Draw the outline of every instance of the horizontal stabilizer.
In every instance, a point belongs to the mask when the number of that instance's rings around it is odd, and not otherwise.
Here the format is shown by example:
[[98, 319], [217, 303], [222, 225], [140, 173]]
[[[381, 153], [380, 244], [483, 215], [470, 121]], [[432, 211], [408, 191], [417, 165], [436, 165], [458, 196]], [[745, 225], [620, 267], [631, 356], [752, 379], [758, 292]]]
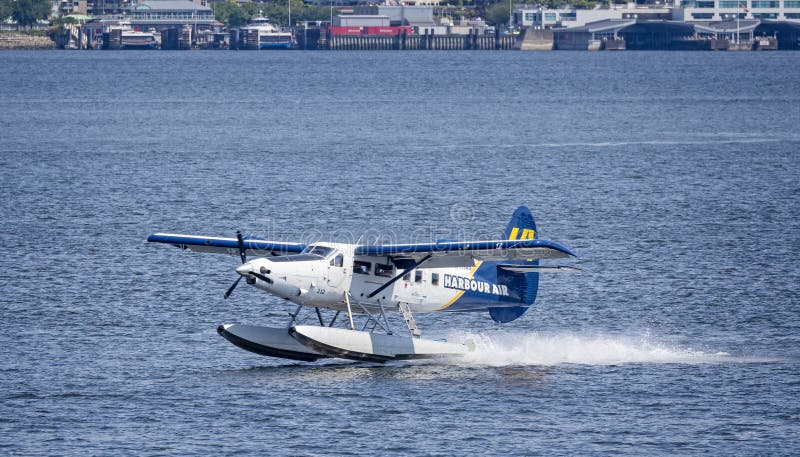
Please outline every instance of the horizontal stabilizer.
[[516, 273], [550, 273], [565, 272], [570, 273], [583, 271], [580, 269], [575, 267], [565, 266], [556, 266], [534, 265], [525, 265], [501, 264], [497, 267], [503, 270]]

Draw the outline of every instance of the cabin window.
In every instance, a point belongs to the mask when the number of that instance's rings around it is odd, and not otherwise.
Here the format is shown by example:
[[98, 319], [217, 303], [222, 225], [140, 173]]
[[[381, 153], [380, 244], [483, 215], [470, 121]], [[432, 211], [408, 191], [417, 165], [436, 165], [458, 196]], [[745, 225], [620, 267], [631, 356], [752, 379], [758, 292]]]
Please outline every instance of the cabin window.
[[330, 264], [331, 266], [342, 267], [343, 265], [343, 254], [339, 254], [331, 260]]
[[371, 263], [369, 262], [358, 261], [354, 261], [354, 265], [353, 272], [357, 274], [369, 275], [371, 270]]
[[380, 264], [376, 264], [375, 267], [375, 275], [377, 276], [388, 277], [392, 277], [393, 275], [393, 269], [392, 265]]
[[407, 272], [403, 275], [402, 279], [405, 281], [410, 281], [411, 276], [411, 272]]
[[431, 278], [431, 284], [435, 286], [439, 284], [439, 274], [437, 273], [432, 273]]
[[415, 273], [415, 282], [417, 283], [421, 283], [422, 281], [423, 276], [423, 272], [420, 270], [416, 270]]
[[302, 252], [302, 254], [315, 255], [323, 258], [328, 256], [333, 253], [336, 249], [328, 247], [311, 245], [305, 248]]

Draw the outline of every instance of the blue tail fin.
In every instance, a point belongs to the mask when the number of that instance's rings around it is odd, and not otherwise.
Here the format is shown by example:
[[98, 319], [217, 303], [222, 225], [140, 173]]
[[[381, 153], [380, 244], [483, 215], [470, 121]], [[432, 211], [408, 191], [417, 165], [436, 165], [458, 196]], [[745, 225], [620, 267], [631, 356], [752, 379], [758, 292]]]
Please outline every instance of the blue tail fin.
[[506, 229], [503, 234], [503, 239], [518, 240], [533, 239], [538, 238], [535, 222], [533, 216], [530, 211], [526, 206], [520, 206], [513, 214], [511, 219]]
[[[534, 303], [538, 290], [538, 284], [539, 280], [538, 273], [513, 274], [516, 278], [508, 278], [509, 285], [517, 288], [523, 306], [516, 306], [489, 308], [490, 315], [494, 321], [501, 323], [511, 322], [519, 317], [527, 311], [528, 307]], [[514, 213], [503, 235], [503, 239], [521, 240], [538, 238], [534, 217], [526, 206], [520, 206]], [[538, 264], [538, 260], [533, 263]]]

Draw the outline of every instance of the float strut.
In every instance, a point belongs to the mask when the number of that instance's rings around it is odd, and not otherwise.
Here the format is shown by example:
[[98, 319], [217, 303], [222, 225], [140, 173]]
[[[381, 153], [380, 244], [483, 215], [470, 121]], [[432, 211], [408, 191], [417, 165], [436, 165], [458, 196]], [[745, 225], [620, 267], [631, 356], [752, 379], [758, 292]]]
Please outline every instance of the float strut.
[[337, 310], [332, 319], [328, 327], [333, 327], [333, 326], [341, 311], [339, 310]]
[[294, 324], [296, 320], [296, 319], [300, 312], [303, 306], [304, 305], [298, 305], [298, 306], [294, 313], [289, 313], [290, 317], [291, 315], [291, 320], [287, 328], [291, 328]]
[[354, 322], [353, 320], [351, 304], [349, 299], [350, 295], [349, 291], [348, 291], [346, 292], [345, 293], [345, 299], [347, 307], [349, 321], [351, 330], [355, 330]]

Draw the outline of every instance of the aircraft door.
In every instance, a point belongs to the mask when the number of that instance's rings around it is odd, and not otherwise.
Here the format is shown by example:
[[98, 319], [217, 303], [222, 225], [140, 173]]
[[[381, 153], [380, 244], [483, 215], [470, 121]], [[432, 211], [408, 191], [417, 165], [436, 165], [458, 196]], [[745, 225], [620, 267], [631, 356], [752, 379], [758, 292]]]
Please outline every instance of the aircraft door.
[[347, 274], [348, 268], [346, 268], [345, 256], [342, 252], [338, 252], [330, 258], [327, 277], [327, 285], [331, 288], [339, 289], [343, 287]]

